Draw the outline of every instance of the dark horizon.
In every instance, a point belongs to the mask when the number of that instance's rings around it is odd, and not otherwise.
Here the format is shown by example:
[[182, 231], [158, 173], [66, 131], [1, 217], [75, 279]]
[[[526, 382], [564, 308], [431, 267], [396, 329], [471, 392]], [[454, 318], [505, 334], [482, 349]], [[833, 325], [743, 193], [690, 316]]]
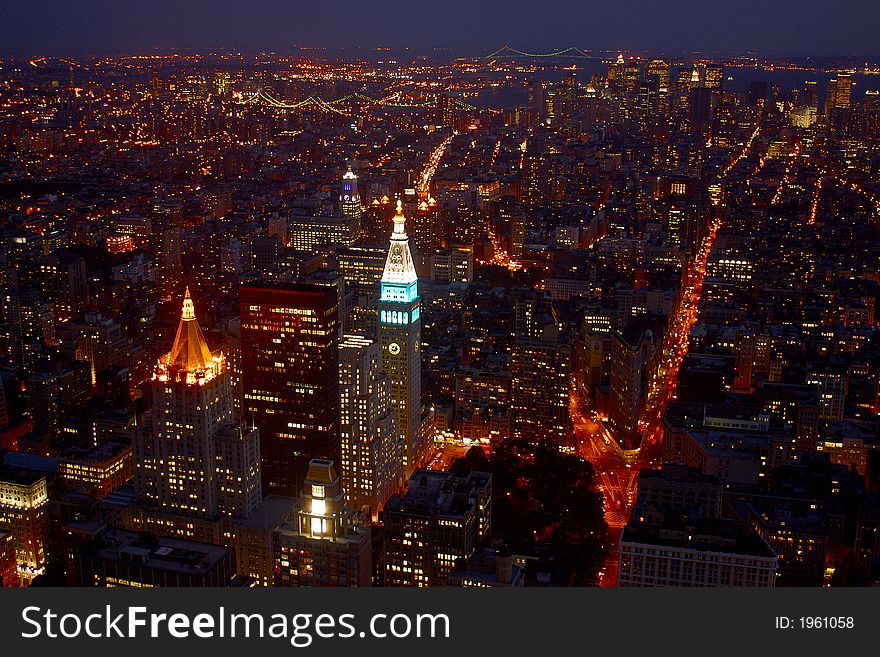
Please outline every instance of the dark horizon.
[[183, 5], [165, 0], [139, 4], [130, 0], [87, 0], [61, 5], [43, 0], [26, 3], [0, 0], [0, 50], [18, 55], [101, 55], [167, 51], [286, 52], [298, 47], [324, 47], [331, 51], [347, 48], [407, 48], [418, 54], [429, 54], [440, 48], [462, 55], [486, 54], [506, 44], [531, 52], [548, 52], [573, 46], [600, 51], [627, 51], [679, 54], [694, 52], [740, 55], [750, 53], [772, 57], [874, 57], [880, 54], [874, 28], [880, 20], [880, 5], [869, 0], [846, 0], [833, 4], [819, 0], [749, 0], [712, 7], [689, 0], [645, 0], [635, 3], [559, 0], [540, 4], [518, 0], [472, 3], [454, 0], [431, 6], [404, 6], [392, 1], [316, 3], [304, 7], [271, 0], [215, 0], [193, 0]]

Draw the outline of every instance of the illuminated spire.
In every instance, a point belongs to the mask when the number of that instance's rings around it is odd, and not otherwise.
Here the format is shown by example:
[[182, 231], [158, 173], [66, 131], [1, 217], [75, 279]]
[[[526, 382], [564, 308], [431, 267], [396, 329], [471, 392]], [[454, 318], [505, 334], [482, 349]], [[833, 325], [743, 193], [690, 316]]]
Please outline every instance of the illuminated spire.
[[193, 304], [188, 286], [187, 286], [185, 290], [182, 313], [182, 321], [192, 321], [196, 319], [195, 317], [194, 304]]
[[223, 361], [222, 353], [217, 356], [212, 355], [196, 318], [194, 305], [187, 286], [183, 302], [181, 318], [172, 349], [159, 360], [159, 371], [167, 374], [169, 370], [175, 370], [192, 374], [199, 373], [212, 378]]
[[622, 53], [619, 53], [617, 59], [616, 64], [621, 65], [625, 64], [625, 61], [623, 56]]
[[392, 240], [406, 240], [407, 238], [404, 226], [406, 219], [403, 213], [402, 200], [397, 200], [396, 213], [393, 218], [394, 226], [392, 236]]
[[346, 180], [357, 179], [357, 177], [353, 172], [351, 165], [352, 164], [348, 164], [346, 173], [343, 175], [343, 179]]
[[404, 226], [406, 219], [403, 213], [402, 201], [398, 200], [395, 216], [393, 218], [394, 227], [392, 232], [390, 246], [382, 279], [383, 283], [403, 284], [408, 285], [417, 281], [417, 276], [409, 246], [408, 239]]

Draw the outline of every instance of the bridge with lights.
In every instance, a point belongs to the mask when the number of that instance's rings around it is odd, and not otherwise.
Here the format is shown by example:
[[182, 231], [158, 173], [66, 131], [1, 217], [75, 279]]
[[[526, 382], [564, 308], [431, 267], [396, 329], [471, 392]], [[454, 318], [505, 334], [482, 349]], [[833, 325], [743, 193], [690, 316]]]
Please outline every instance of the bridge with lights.
[[522, 51], [506, 45], [482, 58], [488, 60], [527, 58], [532, 59], [551, 59], [555, 58], [568, 59], [601, 59], [601, 57], [592, 54], [573, 46], [565, 49], [546, 53], [534, 53]]
[[[310, 96], [305, 99], [295, 102], [289, 102], [281, 100], [265, 89], [259, 91], [241, 99], [238, 104], [264, 106], [293, 111], [318, 111], [346, 116], [351, 116], [354, 112], [356, 106], [378, 106], [390, 108], [432, 108], [436, 105], [428, 100], [419, 101], [415, 99], [406, 97], [402, 92], [394, 92], [382, 98], [377, 99], [361, 93], [353, 93], [331, 101], [327, 101], [317, 96]], [[458, 98], [454, 99], [456, 108], [466, 111], [475, 111], [476, 107]]]

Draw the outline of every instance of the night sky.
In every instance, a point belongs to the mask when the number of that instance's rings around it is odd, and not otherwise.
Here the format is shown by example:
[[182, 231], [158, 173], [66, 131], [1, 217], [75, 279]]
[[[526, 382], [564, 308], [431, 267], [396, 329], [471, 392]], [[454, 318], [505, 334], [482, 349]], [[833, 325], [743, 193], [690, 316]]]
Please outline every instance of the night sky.
[[741, 53], [751, 51], [772, 55], [880, 55], [880, 1], [871, 0], [357, 0], [0, 0], [0, 51], [18, 54], [108, 54], [141, 52], [151, 49], [238, 49], [248, 52], [267, 50], [285, 51], [295, 46], [403, 46], [427, 53], [436, 47], [451, 47], [464, 54], [485, 54], [505, 44], [543, 52], [572, 45], [586, 49], [623, 49], [676, 53], [693, 50]]

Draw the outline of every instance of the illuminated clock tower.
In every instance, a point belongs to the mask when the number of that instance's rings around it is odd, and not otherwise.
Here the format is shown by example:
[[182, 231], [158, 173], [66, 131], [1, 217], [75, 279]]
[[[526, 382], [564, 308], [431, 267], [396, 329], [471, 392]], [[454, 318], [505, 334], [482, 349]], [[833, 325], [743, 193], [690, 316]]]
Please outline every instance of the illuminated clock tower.
[[349, 165], [346, 172], [343, 176], [342, 185], [342, 191], [340, 195], [340, 202], [341, 212], [344, 217], [360, 220], [362, 216], [363, 211], [357, 185], [357, 177], [353, 172], [351, 166]]
[[405, 473], [407, 478], [415, 468], [420, 454], [419, 429], [421, 409], [420, 300], [418, 294], [418, 280], [404, 227], [405, 221], [401, 202], [398, 201], [390, 245], [382, 278], [379, 303], [379, 339], [382, 349], [383, 370], [391, 381], [392, 393], [391, 403], [398, 415], [401, 438], [404, 443], [404, 459]]

